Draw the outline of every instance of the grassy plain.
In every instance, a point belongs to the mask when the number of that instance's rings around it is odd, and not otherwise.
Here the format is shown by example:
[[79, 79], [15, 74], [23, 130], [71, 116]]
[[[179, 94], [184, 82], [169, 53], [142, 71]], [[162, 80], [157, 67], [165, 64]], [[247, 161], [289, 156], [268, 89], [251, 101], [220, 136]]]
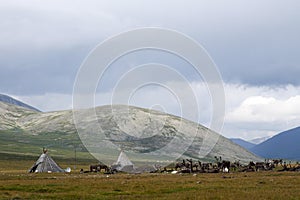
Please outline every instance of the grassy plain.
[[[80, 167], [87, 170], [89, 163], [86, 161], [78, 162], [77, 170], [73, 170], [70, 174], [59, 173], [43, 174], [28, 174], [27, 171], [31, 166], [35, 160], [18, 159], [18, 160], [9, 159], [7, 160], [0, 160], [0, 199], [300, 199], [300, 172], [256, 172], [220, 174], [145, 174], [122, 174], [108, 175], [100, 173], [95, 173], [79, 174]], [[70, 166], [70, 161], [56, 160], [63, 168]]]

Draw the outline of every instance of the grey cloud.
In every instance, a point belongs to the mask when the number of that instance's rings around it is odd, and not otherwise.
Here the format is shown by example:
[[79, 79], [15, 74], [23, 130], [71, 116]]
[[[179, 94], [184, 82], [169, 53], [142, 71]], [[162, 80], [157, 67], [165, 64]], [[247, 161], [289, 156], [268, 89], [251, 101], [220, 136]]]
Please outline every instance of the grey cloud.
[[0, 64], [1, 73], [0, 76], [0, 86], [1, 84], [0, 92], [3, 93], [19, 95], [28, 95], [50, 93], [72, 93], [73, 85], [77, 71], [82, 61], [89, 50], [87, 47], [73, 50], [69, 49], [65, 51], [53, 52], [47, 52], [29, 51], [21, 52], [17, 51], [12, 55], [1, 54], [0, 58], [3, 60]]
[[[149, 2], [131, 1], [122, 2], [118, 1], [109, 1], [105, 2], [91, 1], [82, 4], [71, 1], [46, 1], [41, 4], [31, 1], [11, 1], [2, 4], [0, 15], [0, 71], [0, 92], [12, 94], [39, 94], [48, 92], [71, 93], [76, 73], [82, 61], [93, 47], [111, 35], [134, 28], [142, 26], [158, 26], [178, 30], [192, 37], [205, 47], [218, 66], [225, 82], [237, 82], [243, 84], [258, 85], [284, 85], [289, 84], [300, 85], [300, 80], [298, 76], [300, 72], [300, 38], [300, 13], [298, 12], [300, 4], [298, 1], [236, 1], [190, 1], [183, 4], [179, 1], [153, 1]], [[193, 79], [193, 72], [187, 71], [187, 76]], [[141, 58], [137, 62], [146, 62], [151, 59]], [[176, 60], [172, 60], [170, 64], [175, 65]], [[133, 58], [128, 58], [129, 63]]]

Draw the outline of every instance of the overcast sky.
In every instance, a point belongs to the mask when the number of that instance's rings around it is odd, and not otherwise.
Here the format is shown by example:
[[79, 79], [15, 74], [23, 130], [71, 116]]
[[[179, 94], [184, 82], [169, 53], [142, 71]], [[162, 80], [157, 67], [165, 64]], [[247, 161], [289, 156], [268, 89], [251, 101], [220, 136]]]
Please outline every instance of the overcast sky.
[[[176, 1], [172, 0], [158, 1], [143, 1], [139, 0], [117, 1], [52, 1], [21, 1], [8, 1], [0, 0], [0, 93], [8, 94], [45, 111], [68, 109], [72, 108], [72, 91], [76, 75], [83, 60], [96, 45], [113, 35], [139, 27], [159, 27], [177, 30], [193, 38], [205, 48], [216, 64], [224, 80], [226, 100], [226, 113], [225, 122], [222, 134], [228, 137], [240, 137], [246, 139], [273, 135], [279, 132], [300, 125], [300, 119], [300, 11], [300, 2], [296, 0], [279, 0], [275, 1], [267, 0], [254, 0], [242, 1], [238, 0]], [[143, 94], [143, 98], [137, 95], [130, 103], [145, 107], [165, 102], [165, 111], [179, 115], [177, 107], [166, 104], [168, 98], [163, 90], [148, 88]], [[204, 99], [201, 106], [202, 122], [208, 126], [212, 108], [208, 107], [210, 100], [202, 84], [187, 73], [187, 77], [191, 82], [194, 89], [199, 89], [198, 98]], [[156, 54], [152, 52], [145, 52], [130, 56], [125, 60], [116, 64], [115, 71], [111, 71], [111, 76], [117, 76], [120, 68], [150, 62]], [[98, 91], [96, 99], [99, 105], [109, 103], [109, 83], [105, 92]], [[172, 60], [166, 64], [182, 66], [176, 58], [169, 59], [167, 54], [159, 61]]]

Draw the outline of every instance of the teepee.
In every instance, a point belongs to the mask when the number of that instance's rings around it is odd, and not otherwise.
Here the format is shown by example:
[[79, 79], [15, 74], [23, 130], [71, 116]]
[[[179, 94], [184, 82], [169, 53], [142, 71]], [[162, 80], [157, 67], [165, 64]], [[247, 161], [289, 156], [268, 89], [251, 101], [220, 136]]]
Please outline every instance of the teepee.
[[129, 159], [126, 154], [122, 151], [121, 151], [119, 156], [117, 162], [116, 162], [112, 165], [113, 171], [114, 169], [118, 171], [128, 172], [131, 173], [129, 172], [134, 172], [135, 170], [135, 168], [133, 164]]
[[47, 150], [45, 149], [43, 149], [43, 153], [42, 154], [29, 171], [30, 173], [35, 172], [66, 172], [61, 168], [59, 167], [51, 157], [47, 154]]

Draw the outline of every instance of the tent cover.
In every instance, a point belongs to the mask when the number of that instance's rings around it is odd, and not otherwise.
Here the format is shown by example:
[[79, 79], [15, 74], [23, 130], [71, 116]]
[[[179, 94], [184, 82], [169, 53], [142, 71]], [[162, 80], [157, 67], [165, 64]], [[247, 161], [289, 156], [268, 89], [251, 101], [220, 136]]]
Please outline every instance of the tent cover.
[[34, 172], [66, 172], [63, 169], [58, 166], [55, 162], [47, 153], [48, 152], [44, 152], [39, 158], [36, 162], [32, 167], [29, 172], [31, 173]]
[[115, 170], [122, 172], [133, 173], [140, 173], [151, 172], [155, 172], [158, 170], [156, 166], [152, 165], [146, 165], [138, 167], [135, 167], [134, 165], [129, 159], [126, 154], [122, 151], [121, 151], [119, 156], [117, 162], [116, 162], [112, 165], [112, 169]]
[[115, 162], [112, 166], [113, 171], [114, 169], [118, 171], [128, 172], [131, 173], [129, 172], [134, 172], [135, 170], [135, 168], [133, 164], [129, 159], [126, 154], [122, 151], [121, 151], [119, 156], [117, 162]]

